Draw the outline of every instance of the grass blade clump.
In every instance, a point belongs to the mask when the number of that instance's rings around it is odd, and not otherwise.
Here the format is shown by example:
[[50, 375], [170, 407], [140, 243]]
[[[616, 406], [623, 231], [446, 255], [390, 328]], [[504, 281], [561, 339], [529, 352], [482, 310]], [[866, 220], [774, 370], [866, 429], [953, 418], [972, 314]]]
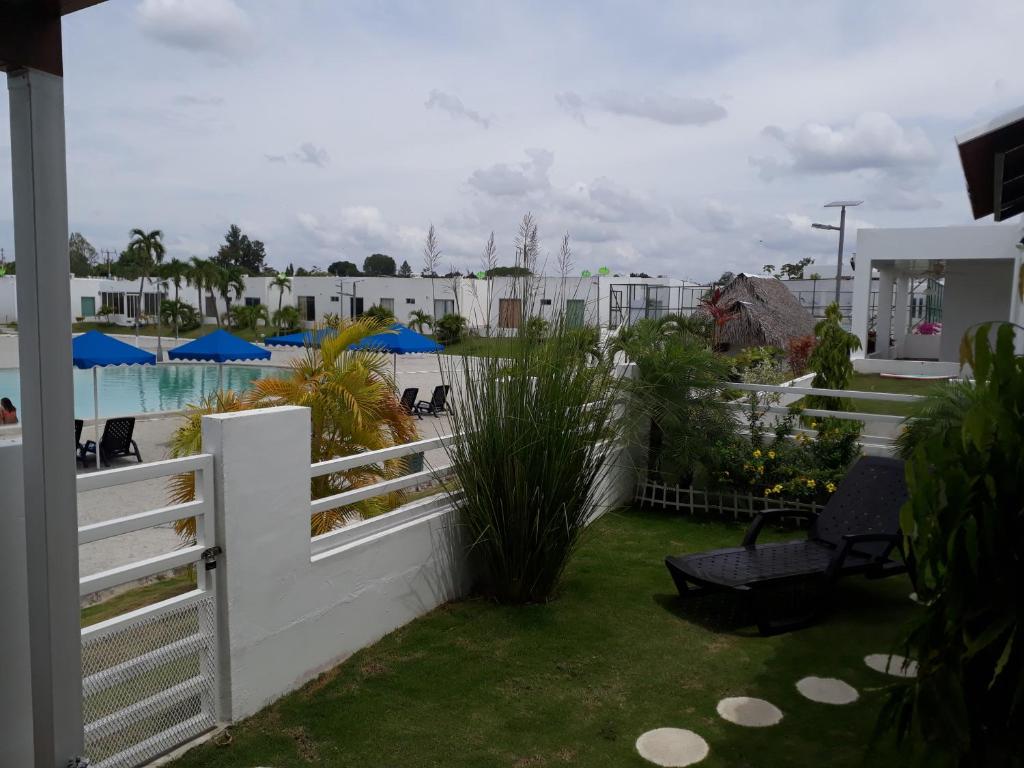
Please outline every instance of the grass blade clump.
[[601, 484], [619, 428], [614, 366], [607, 357], [595, 357], [574, 331], [557, 325], [544, 340], [521, 336], [512, 341], [508, 358], [451, 357], [448, 365], [452, 386], [452, 428], [465, 437], [446, 448], [461, 489], [451, 498], [468, 533], [471, 561], [479, 592], [505, 603], [541, 602], [550, 599], [585, 526], [597, 509]]

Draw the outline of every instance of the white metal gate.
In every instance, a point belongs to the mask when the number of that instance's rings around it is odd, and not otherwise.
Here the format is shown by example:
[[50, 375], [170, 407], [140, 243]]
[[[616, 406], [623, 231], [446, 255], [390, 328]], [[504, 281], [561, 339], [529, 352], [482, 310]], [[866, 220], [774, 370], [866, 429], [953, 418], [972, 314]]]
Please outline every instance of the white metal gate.
[[213, 583], [218, 550], [214, 541], [213, 456], [200, 455], [79, 475], [79, 492], [194, 472], [196, 501], [164, 507], [79, 528], [79, 545], [174, 522], [187, 517], [196, 517], [197, 540], [194, 544], [80, 579], [81, 596], [107, 590], [177, 568], [195, 568], [196, 588], [181, 595], [118, 616], [82, 630], [83, 721], [86, 755], [94, 768], [136, 768], [217, 726], [217, 616]]

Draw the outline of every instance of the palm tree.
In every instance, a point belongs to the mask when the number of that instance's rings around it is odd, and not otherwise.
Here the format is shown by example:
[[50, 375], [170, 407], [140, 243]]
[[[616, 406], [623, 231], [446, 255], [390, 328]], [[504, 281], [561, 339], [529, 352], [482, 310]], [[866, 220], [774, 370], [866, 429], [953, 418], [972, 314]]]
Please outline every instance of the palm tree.
[[272, 321], [279, 333], [283, 329], [294, 329], [299, 327], [300, 323], [300, 316], [297, 307], [290, 305], [286, 305], [274, 312], [272, 317]]
[[[381, 449], [416, 439], [416, 426], [397, 398], [387, 356], [378, 352], [350, 350], [349, 346], [374, 334], [388, 331], [382, 323], [364, 317], [351, 322], [342, 322], [335, 335], [326, 337], [319, 348], [307, 347], [304, 356], [292, 361], [290, 375], [257, 380], [242, 399], [232, 392], [218, 393], [191, 408], [185, 422], [173, 435], [170, 444], [171, 457], [190, 455], [201, 450], [201, 418], [203, 414], [292, 404], [311, 408], [311, 463], [330, 458]], [[379, 464], [336, 473], [312, 480], [312, 498], [320, 498], [399, 476], [407, 470], [404, 460], [391, 460]], [[397, 493], [314, 514], [311, 526], [312, 535], [319, 535], [348, 522], [378, 514], [393, 507], [402, 498]], [[190, 473], [174, 477], [171, 486], [172, 504], [194, 499], [194, 475]], [[195, 540], [195, 522], [192, 518], [175, 524], [180, 535], [187, 540]]]
[[[139, 228], [133, 228], [130, 232], [130, 239], [128, 248], [145, 257], [141, 260], [145, 263], [160, 265], [166, 253], [165, 247], [162, 242], [163, 232], [157, 229], [147, 232]], [[143, 308], [143, 297], [144, 285], [149, 276], [143, 269], [138, 294], [138, 305], [136, 309], [136, 344], [138, 335], [139, 317]], [[162, 294], [162, 288], [158, 281], [158, 290], [157, 297], [158, 337], [157, 360], [162, 360], [162, 337], [159, 319], [160, 313], [160, 298]]]
[[409, 327], [414, 329], [419, 333], [423, 333], [423, 326], [432, 327], [433, 325], [433, 319], [431, 315], [421, 310], [415, 310], [410, 313]]
[[[161, 278], [170, 282], [174, 287], [175, 292], [174, 297], [175, 304], [180, 304], [180, 299], [179, 294], [182, 283], [186, 280], [189, 275], [190, 271], [189, 265], [185, 262], [175, 258], [166, 264], [162, 265], [160, 270]], [[179, 335], [178, 315], [175, 313], [174, 326], [175, 339], [177, 340]]]
[[195, 256], [190, 259], [189, 266], [188, 279], [196, 286], [197, 292], [197, 307], [201, 326], [204, 317], [203, 296], [203, 286], [205, 278], [206, 266], [209, 262], [205, 259]]
[[[277, 273], [270, 282], [270, 288], [277, 288], [279, 291], [279, 299], [277, 311], [274, 316], [279, 315], [282, 308], [283, 296], [284, 291], [291, 289], [291, 278], [283, 273]], [[280, 331], [279, 325], [277, 330]]]
[[240, 298], [245, 290], [245, 273], [240, 267], [234, 266], [229, 266], [221, 269], [220, 279], [218, 283], [218, 290], [225, 302], [226, 308], [226, 314], [230, 323], [231, 311], [232, 292], [234, 292], [236, 298]]

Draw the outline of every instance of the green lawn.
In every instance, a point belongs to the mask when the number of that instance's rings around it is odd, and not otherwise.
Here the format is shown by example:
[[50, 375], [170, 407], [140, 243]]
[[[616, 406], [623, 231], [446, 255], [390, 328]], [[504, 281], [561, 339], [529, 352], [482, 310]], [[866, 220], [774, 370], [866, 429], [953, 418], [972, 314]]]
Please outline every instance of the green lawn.
[[[74, 322], [72, 326], [72, 333], [81, 333], [93, 330], [97, 330], [109, 334], [117, 334], [132, 335], [136, 332], [134, 326], [127, 326], [97, 322]], [[249, 341], [262, 341], [264, 337], [276, 335], [276, 330], [272, 327], [261, 326], [259, 330], [232, 328], [231, 333]], [[179, 333], [179, 338], [197, 338], [218, 329], [216, 324], [207, 324], [200, 327]], [[153, 337], [158, 336], [158, 327], [155, 323], [139, 327], [139, 335]], [[174, 338], [173, 326], [160, 326], [159, 330], [164, 338]]]
[[505, 337], [466, 336], [463, 340], [454, 344], [446, 345], [444, 353], [454, 355], [488, 357], [496, 357], [505, 356], [510, 354], [512, 339]]
[[[874, 374], [855, 373], [848, 388], [855, 391], [882, 392], [897, 394], [925, 395], [933, 388], [941, 384], [935, 381], [887, 378]], [[913, 404], [859, 399], [853, 399], [853, 410], [862, 413], [907, 416], [912, 412]]]
[[[253, 766], [474, 767], [579, 766], [609, 768], [649, 765], [635, 753], [635, 738], [649, 729], [671, 726], [694, 729], [710, 743], [711, 754], [700, 766], [862, 766], [888, 679], [864, 667], [865, 654], [890, 651], [914, 606], [906, 597], [912, 589], [904, 576], [877, 583], [854, 579], [840, 586], [836, 610], [821, 624], [799, 632], [764, 639], [737, 621], [734, 601], [710, 597], [682, 605], [662, 562], [663, 555], [737, 544], [742, 529], [721, 523], [704, 523], [663, 514], [632, 511], [610, 515], [593, 525], [566, 573], [560, 597], [547, 605], [504, 607], [476, 599], [449, 604], [395, 632], [231, 730], [231, 737], [196, 748], [172, 764], [176, 768], [249, 768]], [[722, 697], [737, 695], [765, 697], [786, 714], [780, 726], [749, 730], [719, 719], [714, 708]], [[861, 700], [844, 708], [813, 703], [799, 696], [794, 683], [808, 675], [840, 677], [861, 691]], [[895, 747], [886, 739], [877, 745], [871, 762], [901, 764]]]
[[184, 568], [169, 575], [161, 577], [154, 581], [118, 594], [102, 602], [85, 607], [81, 611], [81, 627], [101, 622], [127, 612], [180, 595], [195, 588], [196, 583], [194, 571], [190, 568]]

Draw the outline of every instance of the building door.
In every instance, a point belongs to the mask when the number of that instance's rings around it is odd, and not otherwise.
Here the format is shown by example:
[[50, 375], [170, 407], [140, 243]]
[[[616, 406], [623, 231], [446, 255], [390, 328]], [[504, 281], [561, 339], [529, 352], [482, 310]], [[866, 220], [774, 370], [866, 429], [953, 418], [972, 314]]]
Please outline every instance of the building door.
[[581, 299], [571, 299], [566, 301], [566, 326], [572, 328], [578, 328], [583, 326], [584, 322], [584, 314], [585, 302]]
[[354, 319], [360, 317], [364, 314], [364, 297], [350, 297], [350, 317]]
[[85, 318], [94, 317], [96, 314], [96, 299], [92, 296], [83, 296], [81, 299], [81, 316]]
[[522, 303], [521, 299], [499, 299], [498, 318], [498, 327], [504, 329], [514, 329], [519, 328], [521, 322], [522, 312]]

